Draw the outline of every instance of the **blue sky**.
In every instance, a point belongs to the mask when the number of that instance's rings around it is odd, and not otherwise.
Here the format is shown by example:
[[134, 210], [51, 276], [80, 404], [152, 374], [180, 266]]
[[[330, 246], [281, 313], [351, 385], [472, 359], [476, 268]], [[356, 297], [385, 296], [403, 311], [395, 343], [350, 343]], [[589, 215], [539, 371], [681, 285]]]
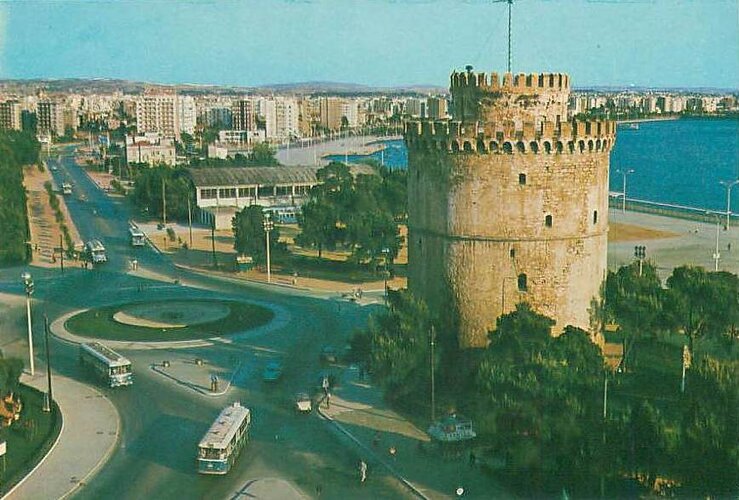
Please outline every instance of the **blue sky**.
[[[381, 85], [428, 84], [447, 86], [449, 71], [470, 64], [481, 70], [505, 71], [507, 55], [507, 5], [491, 4], [489, 0], [213, 0], [209, 1], [139, 0], [0, 0], [0, 78], [111, 77], [167, 83], [200, 83], [250, 85], [312, 81], [334, 81]], [[514, 72], [560, 71], [570, 73], [574, 86], [605, 85], [739, 87], [739, 0], [522, 0], [514, 6]]]

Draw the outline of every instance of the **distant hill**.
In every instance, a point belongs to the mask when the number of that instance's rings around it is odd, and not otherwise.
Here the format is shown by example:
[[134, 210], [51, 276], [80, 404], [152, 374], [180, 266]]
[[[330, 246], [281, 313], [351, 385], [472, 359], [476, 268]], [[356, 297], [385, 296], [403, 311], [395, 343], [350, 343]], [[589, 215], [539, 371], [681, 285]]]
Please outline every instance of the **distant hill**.
[[310, 82], [271, 84], [254, 87], [222, 85], [176, 84], [172, 85], [119, 79], [98, 79], [71, 78], [59, 79], [0, 80], [0, 91], [10, 92], [33, 93], [39, 89], [47, 92], [80, 93], [111, 93], [117, 91], [128, 93], [140, 93], [147, 87], [174, 87], [180, 92], [193, 95], [202, 94], [242, 94], [246, 93], [305, 94], [350, 95], [391, 94], [442, 94], [447, 92], [447, 88], [430, 85], [412, 85], [393, 87], [376, 87], [353, 83], [329, 82]]

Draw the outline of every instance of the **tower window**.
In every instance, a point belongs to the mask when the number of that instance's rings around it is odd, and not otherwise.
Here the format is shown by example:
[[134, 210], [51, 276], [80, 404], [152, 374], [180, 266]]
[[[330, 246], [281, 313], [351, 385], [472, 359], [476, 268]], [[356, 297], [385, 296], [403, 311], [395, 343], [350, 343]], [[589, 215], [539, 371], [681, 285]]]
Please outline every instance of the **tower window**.
[[527, 290], [527, 275], [525, 274], [519, 274], [517, 279], [518, 289], [518, 290], [522, 292], [526, 292]]
[[511, 258], [515, 258], [516, 254], [516, 250], [515, 248], [511, 248], [509, 252], [509, 254]]
[[593, 224], [597, 224], [598, 220], [598, 212], [596, 209], [593, 213]]
[[526, 175], [527, 174], [521, 173], [519, 175], [519, 184], [522, 185], [526, 185], [527, 178]]
[[546, 215], [545, 220], [545, 226], [548, 227], [552, 227], [553, 223], [552, 215]]

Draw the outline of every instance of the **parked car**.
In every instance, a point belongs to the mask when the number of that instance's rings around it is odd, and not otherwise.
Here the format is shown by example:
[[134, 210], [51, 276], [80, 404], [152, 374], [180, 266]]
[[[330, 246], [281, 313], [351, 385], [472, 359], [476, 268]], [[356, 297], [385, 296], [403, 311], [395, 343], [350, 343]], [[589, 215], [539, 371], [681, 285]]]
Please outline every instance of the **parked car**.
[[267, 363], [263, 371], [262, 376], [263, 381], [268, 382], [276, 382], [282, 377], [283, 369], [281, 362], [274, 360]]
[[336, 363], [338, 358], [337, 351], [333, 346], [329, 345], [325, 345], [321, 347], [320, 356], [320, 360], [324, 362], [332, 363]]
[[312, 410], [312, 400], [307, 393], [302, 392], [295, 395], [294, 402], [294, 406], [296, 411], [300, 413], [310, 413]]

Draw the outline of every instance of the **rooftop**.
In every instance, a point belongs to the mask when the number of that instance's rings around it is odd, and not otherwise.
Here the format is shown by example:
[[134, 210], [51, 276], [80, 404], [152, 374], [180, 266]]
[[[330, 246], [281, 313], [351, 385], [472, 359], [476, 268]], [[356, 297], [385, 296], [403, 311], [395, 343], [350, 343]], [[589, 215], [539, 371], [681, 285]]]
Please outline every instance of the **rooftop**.
[[[317, 166], [270, 166], [266, 167], [216, 167], [192, 168], [186, 169], [196, 187], [222, 186], [253, 185], [264, 185], [271, 186], [275, 185], [312, 184], [317, 184], [317, 172], [323, 167]], [[375, 170], [370, 165], [351, 165], [352, 174], [374, 174]]]
[[200, 442], [199, 447], [204, 448], [212, 448], [221, 449], [226, 447], [237, 431], [244, 419], [250, 420], [250, 410], [236, 402], [222, 410]]

